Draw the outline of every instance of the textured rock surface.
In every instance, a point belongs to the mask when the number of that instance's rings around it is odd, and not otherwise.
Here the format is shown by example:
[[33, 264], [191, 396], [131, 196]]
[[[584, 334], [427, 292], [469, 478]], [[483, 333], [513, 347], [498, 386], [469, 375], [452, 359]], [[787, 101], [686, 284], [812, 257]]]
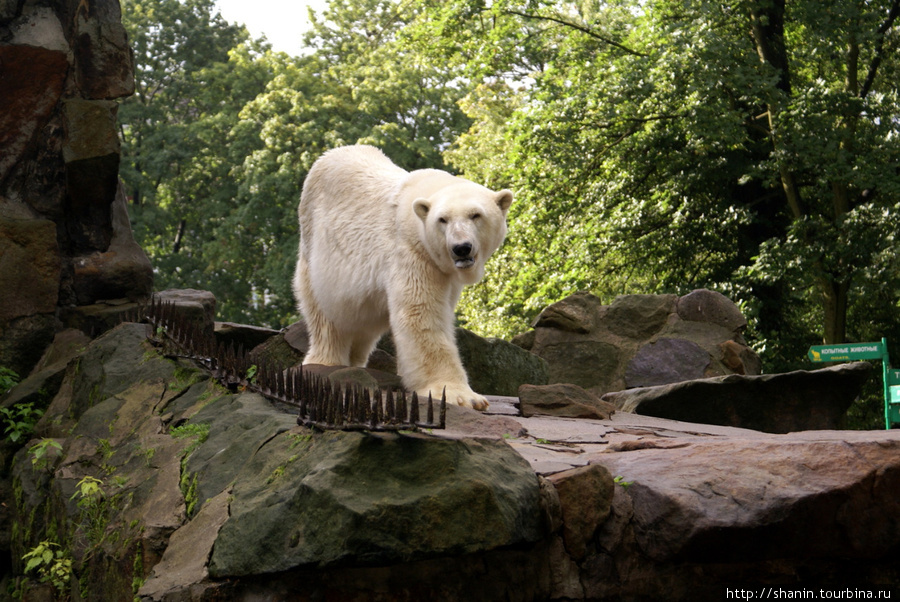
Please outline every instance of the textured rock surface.
[[811, 371], [798, 371], [782, 374], [747, 376], [733, 375], [629, 390], [607, 394], [604, 399], [614, 404], [621, 411], [691, 422], [748, 428], [773, 433], [784, 433], [807, 430], [840, 428], [848, 408], [859, 395], [872, 370], [871, 365], [863, 361]]
[[210, 574], [218, 578], [277, 572], [308, 565], [381, 565], [413, 561], [436, 556], [459, 555], [541, 540], [538, 480], [527, 463], [500, 440], [443, 440], [407, 435], [378, 435], [359, 433], [329, 433], [304, 440], [305, 432], [273, 440], [255, 454], [236, 477], [229, 517], [221, 529], [210, 560]]
[[191, 322], [205, 335], [214, 335], [215, 329], [215, 314], [217, 302], [215, 297], [211, 292], [193, 289], [172, 289], [163, 291], [154, 294], [154, 300], [172, 304], [175, 311]]
[[591, 393], [576, 385], [566, 384], [557, 384], [553, 385], [522, 385], [518, 391], [520, 413], [526, 417], [536, 415], [579, 418], [588, 418], [607, 419], [615, 410], [615, 406], [608, 402], [603, 401]]
[[549, 363], [550, 383], [574, 383], [598, 395], [631, 387], [657, 385], [728, 374], [759, 374], [760, 360], [745, 343], [742, 335], [746, 322], [738, 308], [721, 294], [706, 290], [698, 290], [680, 298], [673, 295], [628, 295], [617, 297], [608, 307], [590, 293], [577, 293], [547, 307], [536, 319], [533, 330], [516, 338], [514, 342], [545, 359]]
[[[895, 554], [900, 544], [900, 431], [812, 431], [782, 435], [617, 412], [604, 420], [517, 415], [512, 398], [491, 398], [498, 416], [450, 407], [447, 430], [428, 434], [317, 433], [297, 426], [295, 419], [256, 394], [228, 391], [187, 363], [163, 359], [146, 342], [144, 325], [122, 325], [80, 350], [78, 340], [61, 335], [47, 356], [47, 378], [26, 382], [5, 399], [33, 396], [43, 386], [54, 397], [30, 444], [19, 446], [13, 464], [4, 452], [0, 536], [16, 574], [22, 574], [21, 555], [51, 537], [71, 553], [77, 575], [93, 599], [132, 599], [135, 586], [142, 600], [431, 599], [716, 600], [737, 584], [797, 585], [895, 584], [900, 573]], [[79, 483], [86, 477], [99, 479], [103, 493], [91, 536], [78, 500]], [[28, 447], [49, 436], [62, 446], [35, 469]], [[820, 376], [828, 387], [826, 371], [806, 375], [810, 387]]]
[[[0, 99], [0, 243], [0, 279], [7, 294], [15, 297], [12, 303], [0, 292], [0, 363], [26, 375], [60, 326], [55, 319], [57, 308], [122, 298], [146, 299], [152, 289], [152, 269], [143, 251], [133, 241], [123, 198], [118, 192], [119, 148], [116, 123], [116, 99], [134, 92], [132, 59], [117, 0], [64, 0], [57, 2], [3, 2], [0, 11], [0, 63], [3, 72]], [[26, 296], [19, 294], [26, 288], [34, 293]]]
[[[545, 535], [539, 480], [530, 465], [501, 438], [438, 438], [425, 434], [319, 433], [297, 426], [295, 415], [283, 412], [255, 393], [231, 393], [188, 364], [164, 359], [145, 342], [146, 326], [125, 323], [93, 342], [68, 364], [47, 411], [36, 427], [35, 438], [55, 437], [62, 447], [43, 470], [33, 470], [27, 444], [19, 449], [11, 470], [13, 487], [2, 489], [14, 513], [0, 529], [0, 534], [9, 533], [14, 570], [23, 570], [19, 558], [47, 537], [72, 550], [75, 569], [95, 599], [131, 599], [134, 583], [145, 583], [141, 593], [146, 599], [178, 599], [235, 585], [234, 579], [321, 566], [408, 565], [446, 556], [464, 557], [500, 550], [538, 545]], [[97, 525], [99, 541], [79, 529], [84, 517], [77, 504], [79, 484], [84, 477], [97, 478], [103, 490]], [[14, 501], [5, 494], [13, 489], [20, 492]], [[27, 528], [9, 530], [9, 521]]]
[[543, 359], [533, 354], [525, 352], [519, 347], [501, 339], [480, 337], [462, 328], [456, 328], [457, 344], [463, 364], [469, 378], [469, 384], [475, 391], [492, 395], [516, 395], [519, 386], [523, 384], [547, 384], [549, 377], [549, 367]]

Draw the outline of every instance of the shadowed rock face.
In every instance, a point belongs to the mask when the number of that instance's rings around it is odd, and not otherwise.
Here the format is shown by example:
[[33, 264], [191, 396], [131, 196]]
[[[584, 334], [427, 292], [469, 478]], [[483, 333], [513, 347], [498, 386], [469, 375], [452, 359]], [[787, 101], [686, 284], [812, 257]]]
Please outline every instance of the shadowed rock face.
[[797, 371], [781, 374], [746, 376], [735, 375], [627, 390], [605, 395], [604, 400], [614, 403], [619, 411], [684, 421], [747, 428], [773, 433], [787, 433], [796, 431], [840, 428], [847, 410], [860, 393], [872, 370], [871, 365], [863, 361], [811, 371]]
[[144, 299], [151, 293], [153, 280], [151, 264], [132, 236], [123, 192], [118, 185], [119, 151], [115, 99], [134, 93], [132, 60], [117, 0], [65, 0], [57, 2], [4, 2], [0, 11], [0, 63], [3, 72], [0, 88], [0, 234], [0, 283], [0, 363], [26, 375], [59, 328], [55, 314], [58, 307], [92, 304], [102, 299]]

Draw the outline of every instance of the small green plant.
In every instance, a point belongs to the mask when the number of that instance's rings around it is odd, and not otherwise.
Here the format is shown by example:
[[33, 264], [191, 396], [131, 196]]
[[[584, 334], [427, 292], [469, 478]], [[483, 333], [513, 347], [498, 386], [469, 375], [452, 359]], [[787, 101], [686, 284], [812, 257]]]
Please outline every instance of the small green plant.
[[104, 539], [107, 523], [108, 510], [110, 505], [103, 490], [103, 481], [91, 476], [84, 476], [76, 486], [76, 490], [70, 499], [75, 500], [79, 510], [79, 522], [78, 529], [86, 538], [89, 544], [95, 549]]
[[106, 460], [110, 459], [114, 454], [109, 439], [98, 439], [98, 446], [97, 450], [103, 457]]
[[171, 429], [170, 428], [169, 435], [175, 438], [188, 438], [192, 437], [197, 438], [184, 451], [182, 457], [186, 458], [195, 450], [206, 441], [209, 435], [210, 425], [207, 423], [187, 423]]
[[51, 583], [61, 595], [65, 593], [72, 576], [72, 561], [66, 552], [56, 543], [49, 541], [43, 541], [21, 558], [26, 562], [25, 573], [35, 573], [42, 583]]
[[182, 475], [180, 481], [180, 488], [185, 501], [187, 515], [192, 516], [199, 500], [199, 494], [197, 490], [198, 484], [198, 475], [195, 473], [192, 478], [182, 467]]
[[43, 414], [42, 410], [34, 408], [33, 402], [17, 404], [6, 408], [0, 408], [0, 418], [4, 426], [4, 434], [14, 443], [27, 440], [27, 438], [33, 431], [38, 420]]
[[176, 427], [169, 429], [169, 435], [176, 438], [198, 437], [203, 443], [207, 438], [209, 433], [210, 425], [207, 423], [186, 423]]
[[534, 442], [537, 444], [545, 445], [550, 443], [550, 441], [544, 438], [539, 438]]
[[86, 476], [81, 479], [77, 485], [77, 490], [70, 499], [79, 498], [77, 504], [80, 508], [93, 504], [95, 500], [102, 498], [104, 494], [102, 488], [103, 482], [99, 479], [90, 476]]
[[258, 373], [258, 366], [254, 364], [249, 367], [245, 373], [245, 377], [248, 383], [255, 384], [256, 380], [256, 377]]
[[62, 451], [62, 445], [54, 439], [44, 438], [28, 449], [31, 454], [33, 469], [38, 470], [48, 470], [51, 465], [51, 457], [49, 453], [52, 449], [57, 453]]
[[623, 476], [619, 475], [614, 478], [614, 482], [622, 487], [627, 490], [634, 482], [632, 481], [625, 481]]
[[152, 459], [155, 455], [156, 449], [151, 447], [149, 448], [139, 447], [136, 452], [143, 457], [146, 465], [148, 468], [152, 466]]
[[19, 382], [19, 377], [17, 373], [10, 369], [2, 366], [0, 366], [0, 395], [4, 394]]

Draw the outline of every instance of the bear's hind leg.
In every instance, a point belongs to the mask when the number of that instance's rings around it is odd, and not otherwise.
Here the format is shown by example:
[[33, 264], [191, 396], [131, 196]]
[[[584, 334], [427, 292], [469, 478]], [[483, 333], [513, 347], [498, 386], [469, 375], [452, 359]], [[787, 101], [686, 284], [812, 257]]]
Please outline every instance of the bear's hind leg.
[[327, 318], [321, 309], [309, 285], [308, 265], [302, 251], [298, 260], [294, 283], [294, 291], [299, 303], [299, 309], [306, 323], [309, 337], [309, 348], [303, 360], [303, 364], [340, 365], [350, 365], [352, 338], [339, 330], [332, 321]]

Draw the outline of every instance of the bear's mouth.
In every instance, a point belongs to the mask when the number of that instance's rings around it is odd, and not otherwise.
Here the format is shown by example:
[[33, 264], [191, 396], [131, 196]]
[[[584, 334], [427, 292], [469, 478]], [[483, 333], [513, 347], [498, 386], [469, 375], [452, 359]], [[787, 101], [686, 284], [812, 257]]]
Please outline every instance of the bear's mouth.
[[468, 269], [472, 267], [475, 263], [475, 259], [471, 257], [467, 257], [469, 258], [456, 259], [454, 263], [456, 268], [461, 269]]

